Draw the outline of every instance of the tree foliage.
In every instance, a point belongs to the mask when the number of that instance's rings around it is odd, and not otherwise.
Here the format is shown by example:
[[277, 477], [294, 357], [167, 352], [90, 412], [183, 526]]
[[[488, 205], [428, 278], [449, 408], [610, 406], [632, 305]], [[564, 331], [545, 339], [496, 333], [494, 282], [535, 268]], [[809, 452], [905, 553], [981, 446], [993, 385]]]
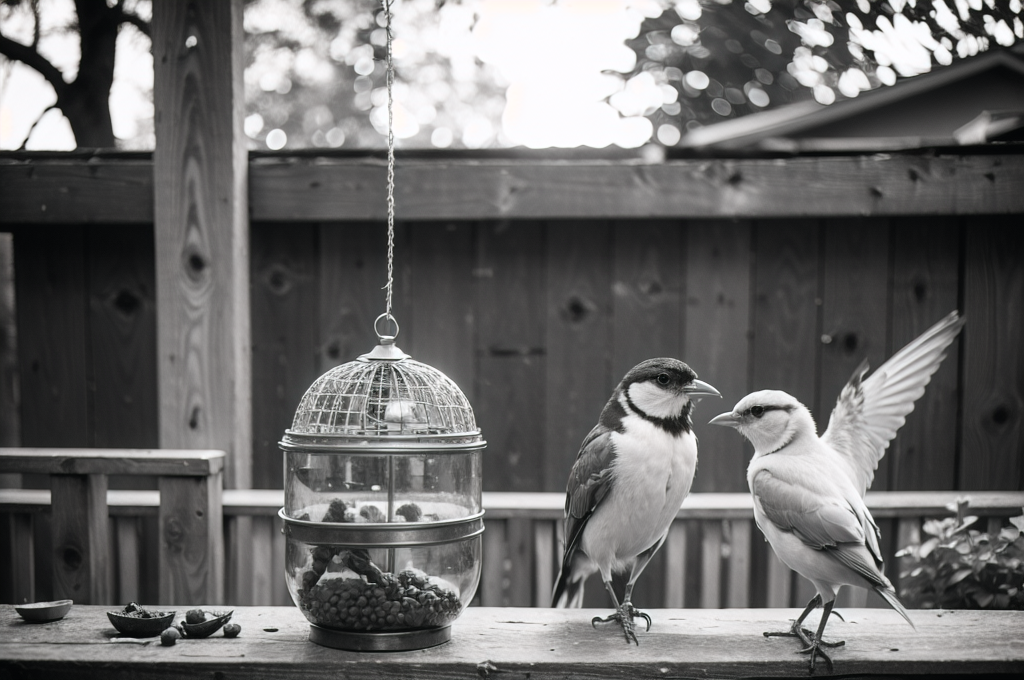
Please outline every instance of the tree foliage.
[[[656, 141], [673, 145], [690, 129], [812, 98], [825, 105], [938, 68], [986, 50], [1004, 48], [1024, 39], [1021, 0], [861, 0], [840, 3], [833, 0], [621, 0], [624, 11], [645, 16], [627, 45], [636, 56], [630, 66], [606, 73], [610, 116], [648, 118]], [[247, 130], [253, 148], [347, 147], [368, 148], [383, 146], [387, 123], [385, 73], [386, 20], [380, 0], [245, 0]], [[501, 129], [510, 96], [504, 76], [474, 40], [487, 0], [394, 0], [396, 70], [394, 124], [399, 143], [407, 147], [501, 147], [515, 143]], [[129, 24], [148, 35], [146, 0], [75, 0], [73, 21], [47, 29], [41, 17], [54, 0], [1, 0], [0, 55], [35, 69], [54, 87], [57, 107], [67, 116], [79, 147], [114, 147], [109, 103], [118, 30]], [[75, 32], [80, 38], [81, 58], [73, 78], [53, 64], [39, 47], [47, 30]], [[30, 36], [11, 37], [4, 24], [18, 13], [32, 16]], [[522, 36], [523, 53], [543, 54], [546, 46]], [[550, 0], [553, 7], [579, 5], [581, 0]], [[584, 32], [563, 40], [586, 40]]]

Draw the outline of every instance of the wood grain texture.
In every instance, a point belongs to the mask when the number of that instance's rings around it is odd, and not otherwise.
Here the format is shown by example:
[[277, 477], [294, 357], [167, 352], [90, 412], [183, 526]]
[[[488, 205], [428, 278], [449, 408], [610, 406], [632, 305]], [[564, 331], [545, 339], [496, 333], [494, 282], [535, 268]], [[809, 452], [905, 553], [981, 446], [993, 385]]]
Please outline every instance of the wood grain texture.
[[224, 468], [225, 452], [206, 450], [181, 450], [161, 449], [157, 450], [54, 448], [0, 448], [0, 471], [32, 474], [74, 474], [137, 475], [206, 476], [218, 473]]
[[480, 225], [478, 236], [479, 247], [477, 324], [478, 390], [479, 398], [474, 404], [477, 421], [489, 446], [483, 457], [483, 480], [486, 491], [532, 491], [544, 488], [544, 468], [541, 461], [546, 444], [545, 433], [547, 414], [543, 397], [547, 364], [546, 317], [542, 312], [546, 304], [545, 224], [530, 221], [521, 223], [493, 222]]
[[153, 252], [153, 233], [126, 225], [115, 226], [95, 225], [88, 230], [87, 256], [89, 277], [89, 363], [91, 367], [92, 417], [90, 445], [101, 448], [154, 448], [158, 443], [155, 276]]
[[[24, 626], [10, 605], [0, 606], [0, 626], [14, 633], [0, 641], [0, 671], [13, 680], [32, 677], [76, 680], [101, 673], [106, 677], [145, 680], [181, 677], [243, 676], [255, 680], [322, 679], [344, 676], [353, 680], [399, 677], [478, 679], [484, 677], [534, 678], [739, 677], [807, 677], [807, 657], [797, 654], [792, 640], [763, 637], [762, 630], [775, 630], [799, 612], [793, 609], [704, 611], [672, 609], [653, 611], [654, 627], [640, 635], [640, 647], [626, 647], [619, 631], [591, 628], [590, 619], [604, 610], [469, 608], [453, 625], [451, 642], [421, 651], [381, 655], [334, 650], [308, 642], [308, 624], [295, 607], [236, 607], [233, 619], [243, 631], [235, 641], [220, 636], [180, 642], [174, 647], [161, 647], [157, 642], [122, 643], [99, 607], [75, 606], [60, 627]], [[857, 609], [844, 612], [847, 621], [829, 621], [829, 631], [847, 643], [834, 654], [837, 675], [906, 676], [924, 674], [1017, 676], [1024, 667], [1024, 643], [1014, 632], [1024, 625], [1022, 612], [920, 612], [916, 633], [891, 610]]]
[[[824, 274], [821, 298], [822, 325], [817, 404], [803, 402], [811, 409], [821, 433], [826, 429], [839, 394], [861, 362], [867, 358], [872, 369], [877, 369], [891, 353], [887, 351], [890, 287], [889, 224], [885, 219], [847, 220], [827, 220], [822, 231], [824, 244], [821, 268]], [[889, 490], [888, 458], [883, 458], [876, 470], [872, 488], [876, 490]]]
[[543, 464], [544, 474], [542, 489], [546, 491], [564, 490], [566, 480], [583, 438], [597, 422], [600, 412], [621, 376], [611, 375], [611, 226], [606, 222], [567, 221], [549, 224], [547, 239], [547, 259], [546, 344], [548, 355], [544, 396], [546, 420]]
[[[1024, 214], [1024, 195], [1015, 189], [1024, 183], [1024, 157], [1020, 154], [927, 154], [896, 152], [878, 156], [845, 155], [760, 159], [727, 158], [674, 160], [651, 166], [634, 161], [473, 159], [446, 151], [433, 158], [405, 159], [399, 154], [402, 181], [396, 188], [401, 220], [613, 218], [705, 218], [894, 215], [950, 215], [1000, 213]], [[49, 225], [69, 222], [146, 223], [153, 217], [153, 176], [147, 154], [122, 154], [119, 158], [27, 157], [21, 153], [18, 158], [0, 157], [0, 212], [14, 222]], [[325, 155], [313, 157], [281, 156], [249, 160], [253, 220], [262, 221], [385, 220], [386, 164], [380, 159]], [[183, 40], [161, 54], [178, 56]]]
[[[319, 315], [320, 335], [319, 374], [333, 367], [352, 360], [369, 351], [379, 342], [373, 327], [374, 321], [386, 308], [384, 287], [387, 282], [386, 247], [386, 228], [383, 224], [357, 223], [320, 225], [320, 310]], [[400, 320], [405, 319], [409, 301], [407, 296], [397, 295], [394, 313]], [[407, 252], [405, 236], [408, 231], [396, 225], [396, 252]], [[403, 268], [395, 270], [395, 291], [403, 291]], [[395, 343], [401, 347], [406, 338], [400, 333]]]
[[685, 256], [686, 227], [678, 221], [656, 220], [642, 223], [617, 221], [613, 223], [611, 248], [613, 273], [611, 288], [612, 343], [611, 374], [620, 378], [641, 361], [656, 357], [673, 357], [685, 361], [683, 304], [687, 277], [687, 260]]
[[461, 222], [427, 223], [411, 228], [408, 251], [396, 251], [396, 259], [408, 261], [411, 271], [411, 294], [405, 318], [409, 320], [411, 344], [407, 343], [406, 352], [415, 352], [414, 358], [440, 371], [456, 383], [472, 404], [476, 403], [477, 362], [476, 357], [476, 259], [475, 224]]
[[253, 418], [253, 486], [257, 488], [284, 488], [282, 454], [278, 446], [285, 429], [289, 428], [302, 395], [319, 375], [319, 258], [317, 254], [319, 231], [316, 225], [258, 224], [252, 228], [251, 291]]
[[1024, 234], [1019, 221], [1001, 217], [971, 219], [966, 225], [964, 277], [964, 313], [968, 316], [970, 327], [963, 333], [963, 463], [960, 468], [960, 486], [964, 489], [994, 488], [999, 489], [1022, 488], [1024, 484], [1024, 344], [1020, 340], [1024, 331]]
[[[892, 220], [893, 280], [890, 354], [900, 349], [958, 306], [961, 230], [955, 217], [906, 217]], [[944, 490], [956, 488], [956, 463], [958, 452], [958, 401], [960, 341], [959, 337], [950, 347], [945, 358], [886, 454], [889, 461], [891, 488], [903, 490]]]
[[154, 153], [154, 213], [157, 291], [160, 446], [172, 448], [219, 448], [229, 453], [225, 481], [229, 488], [250, 486], [252, 477], [251, 368], [249, 300], [249, 236], [246, 138], [242, 129], [244, 113], [242, 23], [242, 0], [219, 3], [199, 3], [178, 0], [154, 5], [152, 25], [156, 149]]
[[[16, 446], [20, 444], [20, 401], [18, 393], [18, 350], [16, 342], [17, 332], [15, 301], [14, 249], [12, 235], [8, 233], [0, 233], [0, 446]], [[14, 481], [0, 477], [0, 484], [10, 484]]]
[[[710, 159], [674, 160], [654, 165], [625, 161], [556, 161], [476, 160], [452, 158], [400, 159], [402, 183], [395, 188], [402, 219], [552, 219], [664, 217], [773, 217], [882, 215], [903, 214], [1024, 213], [1024, 198], [1014, 188], [1024, 183], [1024, 158], [1015, 154], [976, 156], [896, 154], [881, 156], [826, 156], [777, 159]], [[253, 163], [251, 176], [254, 219], [286, 220], [307, 219], [384, 219], [385, 164], [378, 159], [284, 158]]]
[[76, 228], [66, 228], [47, 234], [30, 232], [17, 234], [14, 239], [14, 253], [17, 275], [16, 294], [21, 420], [21, 444], [25, 446], [84, 446], [89, 444], [89, 429], [87, 371], [86, 279], [84, 257], [85, 232]]
[[224, 603], [225, 587], [224, 583], [225, 549], [222, 528], [223, 517], [221, 493], [222, 482], [221, 474], [197, 478], [175, 477], [161, 477], [160, 482], [161, 503], [159, 519], [160, 533], [160, 603], [207, 604], [220, 604]]
[[704, 398], [695, 410], [694, 430], [699, 442], [699, 462], [693, 488], [696, 492], [741, 492], [747, 490], [745, 471], [752, 451], [741, 436], [727, 428], [707, 424], [712, 417], [729, 409], [750, 390], [751, 333], [752, 225], [748, 222], [720, 222], [690, 221], [687, 231], [686, 264], [686, 361], [703, 379], [716, 387], [724, 398]]
[[112, 573], [108, 558], [109, 534], [106, 506], [107, 478], [101, 474], [80, 475], [58, 474], [51, 477], [51, 496], [57, 500], [52, 507], [52, 540], [54, 599], [73, 599], [84, 604], [108, 604], [112, 602]]

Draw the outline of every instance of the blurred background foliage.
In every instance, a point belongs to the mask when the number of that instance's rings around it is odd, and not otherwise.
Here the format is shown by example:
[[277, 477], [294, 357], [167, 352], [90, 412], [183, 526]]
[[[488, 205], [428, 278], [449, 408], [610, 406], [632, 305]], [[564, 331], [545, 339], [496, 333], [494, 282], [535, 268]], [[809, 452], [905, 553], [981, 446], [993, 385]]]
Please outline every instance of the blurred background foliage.
[[[695, 128], [813, 98], [824, 106], [995, 49], [1007, 48], [1024, 39], [1021, 0], [861, 0], [840, 3], [826, 0], [394, 0], [395, 130], [399, 148], [608, 147], [638, 147], [653, 141], [670, 147]], [[152, 3], [145, 0], [1, 0], [0, 15], [0, 148], [153, 147], [152, 64], [148, 34]], [[380, 0], [247, 0], [245, 6], [245, 128], [253, 149], [381, 148], [387, 123], [385, 77], [386, 23]]]

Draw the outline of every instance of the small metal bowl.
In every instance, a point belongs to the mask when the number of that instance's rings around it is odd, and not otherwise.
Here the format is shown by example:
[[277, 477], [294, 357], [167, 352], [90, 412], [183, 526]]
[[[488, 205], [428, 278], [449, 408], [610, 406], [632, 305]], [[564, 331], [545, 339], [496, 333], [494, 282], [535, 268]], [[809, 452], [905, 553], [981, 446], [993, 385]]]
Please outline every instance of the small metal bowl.
[[66, 599], [57, 601], [41, 602], [16, 606], [15, 610], [25, 621], [33, 623], [45, 623], [60, 620], [67, 614], [73, 604], [73, 600]]
[[107, 616], [114, 628], [123, 635], [135, 638], [158, 637], [161, 632], [172, 625], [176, 612], [151, 611], [149, 617], [143, 617], [136, 614], [129, 615], [122, 612], [106, 612]]
[[207, 612], [214, 617], [198, 624], [190, 624], [181, 620], [180, 625], [186, 638], [205, 638], [210, 636], [230, 621], [234, 611], [227, 612]]

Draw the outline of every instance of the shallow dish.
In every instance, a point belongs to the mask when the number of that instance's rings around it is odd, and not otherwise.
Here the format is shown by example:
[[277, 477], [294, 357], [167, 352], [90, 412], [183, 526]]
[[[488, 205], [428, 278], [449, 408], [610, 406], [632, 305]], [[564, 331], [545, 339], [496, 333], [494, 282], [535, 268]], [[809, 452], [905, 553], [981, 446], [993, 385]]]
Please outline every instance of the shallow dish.
[[135, 613], [129, 615], [122, 612], [106, 612], [107, 616], [113, 626], [122, 634], [129, 637], [142, 638], [159, 636], [161, 632], [172, 625], [176, 612], [151, 611], [149, 617], [143, 617]]
[[67, 599], [58, 601], [40, 602], [16, 606], [15, 609], [20, 616], [26, 621], [34, 623], [43, 623], [55, 621], [62, 619], [68, 612], [73, 604], [73, 600]]
[[190, 624], [185, 621], [179, 623], [184, 632], [185, 638], [203, 638], [208, 637], [225, 625], [232, 618], [233, 610], [225, 613], [215, 612], [208, 612], [213, 618], [207, 620], [196, 624]]

